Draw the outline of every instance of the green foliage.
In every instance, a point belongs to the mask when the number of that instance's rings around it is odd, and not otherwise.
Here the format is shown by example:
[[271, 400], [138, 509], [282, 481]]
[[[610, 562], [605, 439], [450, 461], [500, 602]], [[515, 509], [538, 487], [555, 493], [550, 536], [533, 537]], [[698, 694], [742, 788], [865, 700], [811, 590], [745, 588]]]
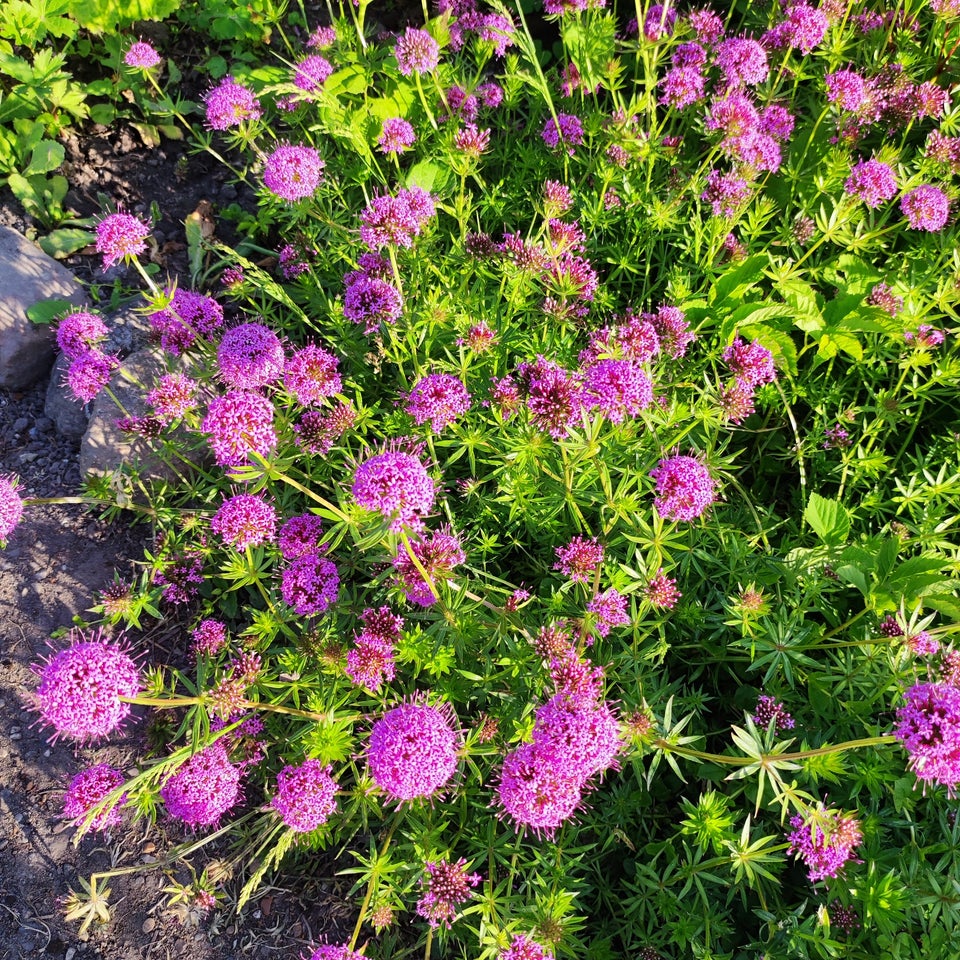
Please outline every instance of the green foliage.
[[[916, 790], [925, 768], [891, 734], [903, 692], [917, 682], [956, 682], [958, 437], [957, 228], [911, 230], [896, 197], [870, 208], [845, 185], [858, 156], [895, 163], [900, 192], [953, 175], [926, 147], [934, 117], [850, 131], [823, 78], [847, 63], [875, 73], [897, 53], [914, 82], [948, 83], [929, 50], [946, 43], [945, 25], [923, 11], [914, 30], [865, 31], [845, 17], [810, 54], [768, 43], [771, 71], [748, 96], [791, 109], [797, 129], [777, 146], [782, 162], [760, 171], [710, 119], [713, 101], [676, 110], [661, 101], [672, 56], [695, 32], [682, 15], [671, 35], [626, 37], [616, 10], [569, 11], [541, 23], [524, 7], [491, 6], [516, 24], [513, 47], [497, 59], [490, 37], [462, 36], [446, 14], [425, 25], [442, 49], [436, 70], [402, 75], [393, 46], [364, 31], [367, 4], [342, 10], [325, 82], [305, 91], [292, 67], [308, 52], [287, 26], [314, 27], [265, 2], [235, 10], [205, 3], [189, 11], [215, 78], [230, 73], [256, 95], [263, 114], [222, 130], [200, 130], [201, 105], [182, 99], [172, 65], [161, 84], [128, 77], [147, 142], [177, 125], [256, 193], [256, 206], [218, 211], [242, 235], [234, 248], [217, 241], [200, 217], [185, 224], [192, 283], [228, 302], [232, 323], [262, 323], [283, 340], [287, 365], [253, 384], [231, 382], [217, 330], [166, 354], [167, 369], [197, 382], [197, 405], [143, 426], [179, 478], [149, 491], [156, 538], [139, 581], [105, 592], [97, 611], [111, 625], [167, 617], [223, 620], [232, 637], [223, 649], [199, 652], [189, 674], [156, 668], [146, 700], [174, 718], [151, 728], [157, 753], [129, 785], [131, 810], [149, 818], [163, 813], [160, 785], [193, 753], [221, 737], [245, 772], [248, 809], [226, 814], [245, 902], [274, 870], [294, 870], [316, 850], [335, 850], [360, 909], [351, 943], [368, 942], [367, 954], [497, 958], [517, 935], [530, 935], [559, 957], [852, 957], [949, 955], [957, 935], [957, 826], [945, 819], [947, 780]], [[371, 727], [402, 703], [441, 705], [458, 731], [457, 773], [430, 795], [396, 798], [372, 771]], [[212, 518], [238, 493], [264, 497], [281, 522], [307, 513], [323, 522], [306, 558], [337, 565], [337, 601], [299, 612], [290, 579], [305, 559], [255, 528], [248, 545], [223, 534]], [[210, 399], [238, 386], [270, 401], [276, 438], [237, 464], [210, 462]], [[361, 496], [357, 469], [385, 450], [408, 452], [429, 475], [430, 506], [407, 521]], [[295, 836], [273, 805], [281, 770], [312, 760], [333, 768], [338, 809], [317, 829]], [[9, 176], [22, 195], [54, 203], [61, 151], [37, 93]], [[463, 859], [482, 878], [442, 933], [412, 919], [428, 863]], [[316, 189], [290, 200], [263, 175], [280, 144], [307, 147], [324, 166]], [[339, 379], [323, 396], [303, 399], [289, 358], [307, 342], [334, 355]], [[455, 379], [470, 397], [447, 417], [418, 410], [416, 389], [438, 373]], [[90, 495], [111, 513], [135, 507], [142, 481], [126, 473], [90, 483]], [[571, 786], [570, 764], [603, 741], [603, 722], [583, 707], [616, 712], [618, 749]], [[408, 190], [429, 192], [436, 210], [375, 230], [380, 207]], [[524, 769], [528, 807], [508, 808], [509, 763], [519, 757], [550, 758], [550, 780]], [[781, 14], [751, 3], [731, 11], [728, 36], [761, 35]], [[678, 506], [663, 471], [678, 456], [710, 489]], [[396, 316], [374, 316], [353, 286], [364, 279], [396, 296]], [[417, 140], [401, 154], [383, 152], [383, 120], [406, 118]], [[372, 611], [394, 618], [386, 652], [361, 649]], [[744, 179], [745, 199], [727, 208], [711, 199], [716, 173]], [[551, 737], [550, 709], [590, 715], [596, 726]], [[37, 65], [11, 53], [4, 63], [17, 83], [38, 90]], [[560, 114], [579, 119], [583, 133], [554, 149], [546, 141]], [[478, 99], [475, 132], [455, 113], [458, 89]], [[416, 763], [431, 746], [413, 739], [396, 769]], [[495, 78], [504, 102], [486, 107], [480, 86]], [[152, 289], [147, 312], [172, 309], [171, 294]], [[382, 657], [377, 678], [358, 678], [363, 656]], [[400, 471], [382, 482], [383, 498], [404, 490]], [[604, 553], [578, 570], [572, 547]], [[551, 194], [547, 180], [569, 188], [570, 208]], [[844, 861], [820, 871], [813, 848]], [[239, 728], [251, 715], [264, 726], [257, 738]], [[957, 119], [948, 111], [938, 129], [950, 137]], [[202, 584], [174, 578], [202, 568]], [[252, 52], [269, 40], [276, 58]]]

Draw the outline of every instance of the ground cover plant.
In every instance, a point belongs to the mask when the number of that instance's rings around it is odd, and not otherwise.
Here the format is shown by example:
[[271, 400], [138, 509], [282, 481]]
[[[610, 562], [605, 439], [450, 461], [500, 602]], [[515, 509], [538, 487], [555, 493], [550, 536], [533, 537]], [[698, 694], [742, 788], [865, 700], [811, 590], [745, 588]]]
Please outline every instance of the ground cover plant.
[[[153, 527], [141, 577], [99, 597], [99, 620], [81, 624], [38, 665], [34, 708], [53, 736], [98, 742], [128, 723], [148, 724], [154, 748], [134, 777], [100, 764], [70, 776], [64, 814], [82, 830], [107, 830], [125, 816], [182, 821], [192, 880], [172, 887], [171, 898], [199, 912], [216, 906], [225, 869], [204, 870], [205, 851], [226, 842], [241, 906], [273, 871], [305, 869], [321, 850], [355, 880], [356, 924], [313, 958], [437, 956], [487, 958], [948, 956], [958, 951], [960, 683], [954, 506], [959, 489], [955, 322], [960, 280], [955, 224], [960, 145], [953, 95], [960, 8], [946, 0], [877, 9], [868, 4], [607, 9], [604, 5], [548, 0], [542, 9], [450, 0], [390, 36], [368, 30], [369, 5], [345, 6], [258, 65], [238, 60], [193, 104], [163, 87], [164, 50], [139, 41], [125, 48], [128, 82], [150, 91], [148, 123], [176, 123], [259, 191], [257, 211], [236, 214], [245, 239], [234, 248], [194, 236], [193, 276], [167, 283], [143, 266], [151, 224], [122, 210], [105, 211], [95, 234], [105, 264], [135, 264], [164, 372], [144, 387], [145, 411], [117, 410], [125, 429], [170, 466], [165, 481], [151, 480], [132, 462], [120, 475], [88, 481], [91, 501], [139, 511]], [[62, 316], [55, 328], [80, 402], [106, 391], [119, 361], [98, 348], [106, 330], [94, 312]], [[182, 621], [186, 667], [152, 662], [125, 632], [159, 616]], [[78, 887], [66, 908], [85, 928], [110, 914], [107, 875]], [[25, 505], [6, 480], [0, 534], [11, 533]]]

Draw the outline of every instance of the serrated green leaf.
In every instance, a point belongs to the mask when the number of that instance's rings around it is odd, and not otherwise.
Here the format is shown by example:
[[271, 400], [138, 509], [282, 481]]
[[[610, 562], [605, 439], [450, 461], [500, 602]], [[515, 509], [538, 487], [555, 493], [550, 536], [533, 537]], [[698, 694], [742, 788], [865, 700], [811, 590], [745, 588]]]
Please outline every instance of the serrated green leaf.
[[849, 533], [851, 522], [850, 515], [844, 506], [838, 501], [826, 498], [814, 492], [810, 496], [804, 514], [804, 518], [820, 539], [831, 545], [838, 545], [844, 543]]

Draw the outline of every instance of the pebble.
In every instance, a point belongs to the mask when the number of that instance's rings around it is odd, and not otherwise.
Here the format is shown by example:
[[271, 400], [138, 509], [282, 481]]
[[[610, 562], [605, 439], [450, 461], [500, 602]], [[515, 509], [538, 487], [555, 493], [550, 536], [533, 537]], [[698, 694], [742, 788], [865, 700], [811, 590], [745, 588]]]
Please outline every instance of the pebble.
[[157, 926], [157, 922], [155, 918], [149, 917], [143, 922], [141, 929], [143, 933], [148, 934], [152, 932]]
[[64, 958], [64, 960], [73, 960], [73, 959], [77, 952], [76, 948], [72, 947], [68, 947], [66, 951]]
[[30, 421], [25, 417], [19, 417], [13, 424], [12, 429], [14, 433], [19, 434], [25, 431], [29, 427]]

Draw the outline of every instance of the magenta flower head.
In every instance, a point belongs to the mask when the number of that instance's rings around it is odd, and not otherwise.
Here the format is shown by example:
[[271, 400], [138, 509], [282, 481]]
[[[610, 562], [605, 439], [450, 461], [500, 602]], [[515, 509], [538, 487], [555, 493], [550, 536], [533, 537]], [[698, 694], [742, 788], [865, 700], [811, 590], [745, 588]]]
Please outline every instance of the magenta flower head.
[[960, 783], [960, 688], [948, 683], [924, 683], [914, 685], [904, 694], [905, 704], [897, 710], [898, 725], [893, 732], [909, 754], [909, 767], [924, 784], [945, 785], [949, 796], [954, 796]]
[[170, 298], [169, 306], [150, 314], [151, 333], [159, 336], [162, 348], [176, 356], [191, 348], [198, 337], [208, 338], [223, 324], [223, 308], [216, 300], [203, 294], [178, 287], [170, 296], [170, 290], [164, 291]]
[[462, 740], [452, 708], [445, 704], [438, 706], [412, 699], [386, 712], [372, 727], [367, 753], [371, 778], [388, 797], [401, 803], [435, 795], [450, 781], [456, 772]]
[[413, 453], [395, 449], [372, 456], [358, 466], [351, 491], [358, 504], [367, 510], [376, 511], [392, 521], [391, 529], [397, 530], [405, 524], [415, 527], [421, 526], [421, 518], [432, 509], [435, 497], [435, 485], [422, 462]]
[[213, 825], [240, 800], [241, 769], [230, 761], [224, 741], [219, 739], [192, 756], [169, 777], [159, 792], [170, 815], [192, 827]]
[[580, 536], [576, 536], [566, 545], [556, 549], [557, 562], [553, 568], [559, 570], [567, 576], [574, 582], [586, 583], [603, 562], [604, 554], [604, 548], [596, 538], [587, 538]]
[[209, 434], [209, 442], [217, 464], [221, 466], [234, 466], [247, 463], [250, 451], [265, 457], [272, 452], [278, 440], [273, 426], [274, 409], [270, 400], [252, 391], [232, 390], [222, 397], [218, 397], [211, 401], [201, 427], [202, 431]]
[[395, 117], [383, 120], [382, 131], [378, 141], [378, 145], [383, 153], [388, 154], [392, 153], [399, 154], [412, 147], [416, 140], [415, 131], [411, 124], [402, 118]]
[[41, 667], [35, 664], [33, 668], [39, 674], [40, 683], [33, 697], [42, 721], [54, 727], [53, 739], [60, 735], [83, 741], [100, 739], [118, 729], [131, 712], [131, 705], [120, 698], [135, 698], [143, 689], [140, 671], [125, 646], [105, 639], [99, 629], [88, 635], [81, 630], [71, 631], [71, 645], [54, 655]]
[[221, 379], [230, 387], [243, 390], [254, 390], [280, 379], [284, 369], [284, 352], [279, 337], [263, 324], [247, 323], [231, 328], [225, 332], [217, 351], [218, 366]]
[[97, 224], [95, 248], [97, 252], [103, 255], [103, 265], [105, 269], [129, 257], [135, 257], [147, 250], [146, 240], [150, 233], [149, 225], [132, 215], [121, 211], [107, 216]]
[[160, 55], [149, 43], [138, 41], [131, 45], [124, 56], [124, 64], [129, 67], [147, 70], [157, 66], [163, 61]]
[[737, 337], [724, 351], [723, 358], [732, 374], [754, 387], [773, 382], [777, 378], [773, 356], [769, 350], [756, 341], [746, 343]]
[[893, 170], [886, 164], [872, 159], [859, 162], [853, 166], [844, 187], [846, 192], [861, 199], [869, 208], [875, 208], [883, 202], [892, 198], [897, 192], [896, 178]]
[[535, 833], [550, 836], [575, 812], [582, 799], [583, 780], [558, 763], [552, 751], [546, 750], [536, 743], [524, 743], [504, 758], [497, 794], [501, 816], [510, 818], [518, 825], [529, 825]]
[[323, 523], [321, 518], [313, 514], [300, 514], [289, 518], [282, 526], [277, 540], [277, 544], [284, 559], [292, 560], [311, 552], [316, 552], [323, 533]]
[[427, 920], [432, 928], [437, 928], [443, 926], [449, 929], [456, 916], [458, 907], [474, 896], [472, 888], [477, 886], [483, 878], [478, 874], [468, 874], [466, 860], [461, 858], [455, 862], [437, 861], [424, 863], [426, 876], [420, 880], [424, 892], [417, 905], [416, 911], [419, 916]]
[[[410, 554], [401, 543], [394, 561], [400, 583], [408, 600], [424, 607], [430, 606], [438, 600], [433, 590], [452, 576], [453, 568], [466, 561], [466, 556], [458, 538], [446, 527], [409, 542]], [[428, 576], [432, 584], [426, 582], [420, 572], [421, 567]], [[419, 566], [412, 560], [411, 553], [417, 559]]]
[[284, 366], [283, 379], [285, 388], [296, 397], [297, 402], [303, 406], [319, 405], [323, 400], [340, 392], [342, 384], [338, 369], [338, 359], [332, 354], [320, 347], [309, 343], [294, 353]]
[[498, 953], [498, 960], [554, 960], [554, 956], [551, 951], [526, 935], [513, 935], [509, 946]]
[[438, 431], [448, 424], [452, 423], [469, 409], [471, 400], [470, 395], [459, 378], [449, 374], [429, 374], [417, 382], [406, 397], [405, 408], [419, 426], [429, 420], [433, 431]]
[[11, 476], [0, 476], [0, 542], [5, 541], [10, 535], [19, 523], [22, 517], [24, 506], [17, 489], [18, 477]]
[[109, 332], [102, 319], [97, 315], [82, 311], [76, 311], [65, 316], [59, 321], [56, 332], [57, 347], [68, 357], [74, 359], [88, 352], [107, 336]]
[[[82, 827], [90, 811], [108, 796], [122, 786], [125, 781], [123, 773], [106, 763], [102, 763], [82, 771], [72, 778], [64, 796], [64, 817], [70, 820], [77, 826]], [[116, 802], [93, 816], [86, 828], [92, 830], [106, 830], [121, 823], [122, 817], [119, 807], [124, 803], [127, 794], [122, 794]]]
[[325, 944], [318, 947], [310, 956], [309, 960], [368, 960], [363, 955], [350, 949], [349, 945], [345, 944], [341, 945]]
[[722, 72], [729, 87], [738, 87], [757, 84], [765, 80], [769, 73], [767, 54], [759, 42], [750, 38], [738, 37], [720, 41], [716, 51], [716, 62]]
[[423, 30], [408, 27], [398, 40], [394, 48], [394, 52], [400, 72], [405, 76], [429, 73], [435, 69], [439, 61], [440, 48], [438, 44], [430, 34]]
[[308, 760], [298, 766], [286, 765], [278, 775], [276, 792], [271, 805], [280, 815], [285, 825], [296, 833], [307, 833], [324, 824], [336, 808], [335, 794], [338, 786], [331, 776], [331, 767], [316, 760]]
[[311, 147], [285, 145], [277, 148], [267, 159], [263, 175], [264, 183], [268, 190], [278, 197], [291, 202], [310, 197], [319, 185], [325, 165], [316, 150]]
[[75, 399], [83, 403], [88, 403], [95, 399], [108, 383], [113, 372], [119, 365], [119, 361], [115, 356], [106, 354], [96, 349], [90, 349], [72, 360], [66, 374], [65, 383]]
[[821, 804], [817, 809], [811, 812], [806, 820], [798, 814], [789, 821], [794, 830], [787, 835], [790, 845], [789, 852], [803, 860], [808, 869], [808, 878], [813, 882], [828, 878], [835, 878], [849, 860], [855, 862], [854, 851], [863, 838], [859, 822], [854, 815], [825, 809]]
[[337, 600], [340, 582], [338, 569], [333, 561], [326, 558], [319, 552], [315, 550], [303, 554], [295, 559], [283, 571], [281, 582], [281, 594], [285, 603], [289, 606], [300, 616], [309, 616], [325, 612]]
[[212, 130], [222, 131], [240, 125], [246, 121], [259, 119], [263, 114], [255, 94], [230, 76], [226, 76], [218, 85], [207, 92], [203, 98], [206, 106], [206, 124]]
[[706, 466], [696, 459], [688, 456], [679, 456], [664, 460], [660, 460], [657, 467], [649, 472], [656, 482], [655, 508], [665, 519], [686, 521], [698, 518], [716, 499], [715, 483]]
[[259, 495], [243, 494], [228, 499], [223, 502], [211, 521], [211, 530], [222, 537], [224, 541], [238, 550], [272, 541], [275, 536], [277, 517], [275, 508]]
[[561, 113], [555, 118], [551, 117], [546, 123], [541, 134], [543, 141], [550, 147], [555, 149], [562, 146], [572, 155], [574, 148], [583, 142], [583, 129], [579, 118], [573, 115]]
[[333, 69], [328, 60], [318, 55], [309, 55], [296, 64], [293, 82], [295, 86], [304, 91], [309, 92], [319, 89], [332, 74]]
[[949, 214], [949, 201], [946, 195], [937, 187], [930, 185], [921, 185], [904, 195], [900, 203], [901, 209], [911, 228], [935, 233], [946, 224]]

